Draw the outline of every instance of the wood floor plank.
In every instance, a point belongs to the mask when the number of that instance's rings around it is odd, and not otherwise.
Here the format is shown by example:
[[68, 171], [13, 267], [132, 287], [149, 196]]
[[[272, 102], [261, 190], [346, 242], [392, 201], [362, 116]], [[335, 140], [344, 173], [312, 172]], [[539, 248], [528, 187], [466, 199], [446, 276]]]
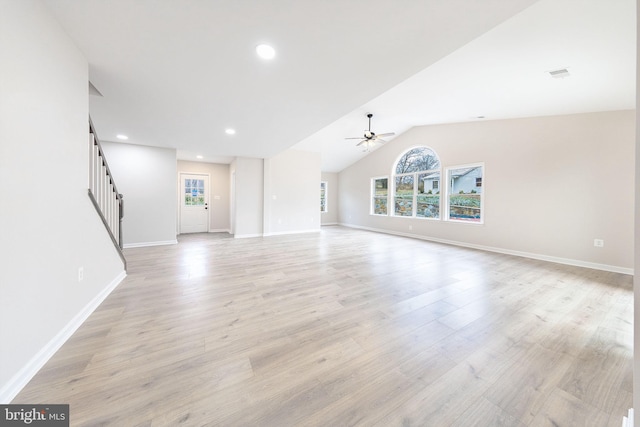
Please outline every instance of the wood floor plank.
[[[548, 398], [544, 406], [538, 413], [530, 425], [532, 427], [569, 427], [573, 426], [596, 427], [607, 425], [610, 415], [599, 410], [557, 388]], [[619, 425], [623, 417], [619, 417]]]
[[452, 426], [459, 427], [525, 427], [526, 425], [521, 422], [516, 418], [503, 411], [503, 410], [487, 400], [483, 397], [477, 400], [466, 408], [459, 418], [454, 421]]
[[630, 276], [335, 226], [323, 228], [322, 232], [235, 240], [223, 232], [179, 236], [177, 245], [125, 249], [129, 270], [126, 278], [19, 394], [13, 403], [70, 403], [72, 426], [479, 426], [618, 426], [631, 405], [633, 296]]
[[630, 362], [625, 355], [632, 350], [633, 342], [633, 336], [628, 334], [599, 327], [593, 337], [579, 355], [576, 361], [567, 372], [560, 383], [559, 388], [589, 404], [610, 413], [619, 398], [619, 391], [625, 375], [628, 375]]
[[[528, 349], [514, 366], [504, 373], [504, 377], [488, 388], [484, 397], [508, 414], [528, 425], [544, 405], [549, 395], [556, 387], [559, 381], [575, 360], [571, 356], [546, 349], [537, 345], [535, 345]], [[506, 389], [503, 385], [508, 382], [512, 387]]]

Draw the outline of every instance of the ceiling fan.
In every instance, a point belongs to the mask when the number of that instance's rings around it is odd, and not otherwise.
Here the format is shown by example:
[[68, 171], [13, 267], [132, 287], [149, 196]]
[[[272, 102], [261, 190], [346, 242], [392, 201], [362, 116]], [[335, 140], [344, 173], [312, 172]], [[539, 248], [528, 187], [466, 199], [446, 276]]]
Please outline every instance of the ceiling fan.
[[364, 151], [367, 151], [377, 143], [382, 143], [387, 142], [381, 138], [383, 137], [392, 136], [396, 134], [392, 132], [390, 133], [377, 134], [371, 131], [371, 119], [374, 114], [367, 113], [369, 124], [368, 130], [364, 130], [364, 135], [361, 137], [350, 137], [344, 139], [362, 139], [356, 146], [364, 145]]

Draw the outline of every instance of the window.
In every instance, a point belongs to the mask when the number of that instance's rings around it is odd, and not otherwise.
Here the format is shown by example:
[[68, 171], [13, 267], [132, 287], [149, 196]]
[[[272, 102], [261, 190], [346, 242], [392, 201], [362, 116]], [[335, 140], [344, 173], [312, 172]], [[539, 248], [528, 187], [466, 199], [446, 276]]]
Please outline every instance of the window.
[[447, 178], [449, 186], [448, 190], [447, 215], [447, 220], [477, 223], [483, 223], [483, 203], [482, 192], [483, 170], [484, 168], [482, 164], [475, 164], [449, 168], [447, 170]]
[[416, 205], [417, 207], [416, 216], [423, 218], [439, 218], [440, 214], [440, 193], [438, 189], [438, 185], [440, 178], [440, 171], [434, 172], [418, 174], [418, 191], [416, 197]]
[[327, 212], [327, 182], [323, 181], [320, 184], [320, 211], [323, 212]]
[[398, 161], [395, 166], [394, 185], [394, 216], [426, 218], [440, 218], [440, 185], [441, 175], [439, 158], [434, 151], [426, 147], [417, 147], [406, 152]]
[[[405, 152], [394, 165], [393, 176], [372, 178], [371, 183], [371, 215], [392, 215], [398, 217], [438, 219], [449, 221], [482, 224], [484, 220], [484, 200], [483, 196], [484, 164], [479, 163], [448, 167], [442, 170], [439, 156], [429, 147], [416, 147]], [[443, 213], [441, 213], [441, 204], [445, 204]], [[387, 207], [391, 201], [392, 207]], [[389, 188], [390, 182], [393, 187]]]
[[396, 176], [395, 181], [395, 194], [394, 198], [395, 212], [396, 216], [413, 216], [414, 182], [414, 174], [408, 175]]
[[377, 215], [387, 215], [388, 213], [387, 204], [388, 206], [388, 177], [382, 178], [374, 178], [372, 181], [372, 196], [373, 201], [372, 206], [372, 214]]

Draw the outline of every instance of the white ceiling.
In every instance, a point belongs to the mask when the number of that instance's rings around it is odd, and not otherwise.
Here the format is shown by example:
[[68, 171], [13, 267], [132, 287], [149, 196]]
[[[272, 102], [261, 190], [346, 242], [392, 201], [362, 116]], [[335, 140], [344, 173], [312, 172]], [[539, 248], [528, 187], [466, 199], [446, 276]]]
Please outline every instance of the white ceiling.
[[[340, 0], [311, 1], [303, 0], [43, 0], [88, 59], [90, 80], [104, 96], [90, 96], [90, 112], [101, 140], [116, 141], [116, 134], [128, 134], [130, 143], [175, 148], [180, 159], [196, 160], [198, 153], [211, 162], [229, 162], [236, 156], [267, 158], [291, 147], [322, 152], [323, 171], [338, 171], [367, 155], [344, 137], [360, 135], [367, 125], [366, 112], [374, 113], [372, 128], [376, 133], [391, 132], [401, 133], [417, 125], [635, 108], [635, 75], [636, 25], [634, 0]], [[277, 57], [268, 63], [256, 57], [254, 47], [266, 41], [277, 49]], [[571, 77], [553, 79], [546, 72], [567, 67]], [[237, 135], [225, 135], [225, 128], [236, 128]]]

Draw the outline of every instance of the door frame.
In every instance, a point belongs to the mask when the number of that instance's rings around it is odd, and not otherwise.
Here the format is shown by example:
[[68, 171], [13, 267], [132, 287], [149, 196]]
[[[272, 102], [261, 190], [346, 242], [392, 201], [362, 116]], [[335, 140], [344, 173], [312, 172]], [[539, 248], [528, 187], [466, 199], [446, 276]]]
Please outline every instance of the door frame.
[[178, 200], [177, 209], [177, 224], [178, 235], [182, 234], [181, 225], [182, 207], [183, 197], [182, 193], [182, 189], [183, 175], [200, 175], [205, 177], [205, 195], [207, 202], [207, 228], [206, 232], [208, 233], [210, 229], [210, 225], [211, 199], [210, 195], [211, 193], [210, 184], [211, 186], [210, 178], [210, 174], [206, 172], [200, 172], [178, 171], [177, 202]]

